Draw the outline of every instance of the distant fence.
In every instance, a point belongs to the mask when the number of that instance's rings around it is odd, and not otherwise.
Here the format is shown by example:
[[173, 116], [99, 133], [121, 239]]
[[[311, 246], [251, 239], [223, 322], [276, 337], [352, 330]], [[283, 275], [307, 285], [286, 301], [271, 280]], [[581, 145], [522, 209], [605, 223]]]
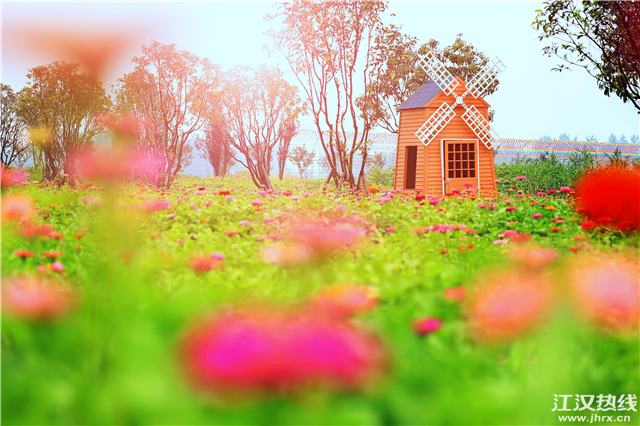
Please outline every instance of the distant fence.
[[[505, 163], [516, 157], [535, 158], [542, 154], [553, 153], [560, 159], [567, 159], [572, 155], [586, 150], [594, 155], [599, 159], [605, 160], [618, 149], [623, 157], [635, 159], [640, 158], [640, 146], [632, 144], [613, 144], [606, 142], [534, 140], [516, 139], [501, 139], [496, 142], [497, 152], [495, 159], [496, 164]], [[305, 174], [307, 178], [326, 178], [330, 170], [322, 165], [322, 160], [325, 156], [317, 131], [301, 129], [291, 142], [290, 149], [300, 146], [315, 154], [314, 161]], [[395, 166], [397, 143], [397, 135], [388, 133], [369, 133], [369, 157], [380, 153], [386, 166]], [[203, 159], [186, 170], [190, 173], [204, 176], [209, 173], [210, 167]], [[295, 165], [288, 160], [284, 171], [297, 177], [298, 171]], [[358, 172], [362, 163], [362, 155], [358, 152], [354, 159], [354, 173]], [[273, 173], [277, 173], [277, 165], [274, 160], [271, 169]], [[347, 141], [353, 138], [353, 132], [346, 132]], [[231, 170], [235, 172], [244, 168], [238, 165]]]
[[607, 142], [574, 141], [540, 140], [507, 139], [501, 139], [497, 141], [497, 157], [502, 157], [506, 158], [515, 157], [537, 157], [543, 154], [552, 153], [557, 157], [561, 159], [566, 159], [581, 152], [586, 151], [603, 160], [614, 154], [618, 150], [621, 155], [626, 158], [640, 158], [640, 146], [631, 144], [614, 144]]

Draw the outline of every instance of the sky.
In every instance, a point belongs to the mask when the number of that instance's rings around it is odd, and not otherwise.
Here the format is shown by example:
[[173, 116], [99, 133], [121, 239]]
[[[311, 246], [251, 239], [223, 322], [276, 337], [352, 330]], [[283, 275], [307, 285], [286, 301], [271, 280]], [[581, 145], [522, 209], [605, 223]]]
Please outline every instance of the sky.
[[[436, 38], [443, 47], [451, 44], [460, 32], [463, 38], [490, 57], [498, 56], [507, 69], [500, 77], [500, 89], [486, 99], [495, 111], [494, 129], [501, 138], [536, 139], [544, 135], [556, 136], [566, 132], [582, 141], [589, 134], [606, 141], [611, 133], [631, 135], [640, 133], [640, 117], [634, 107], [614, 96], [607, 97], [598, 89], [595, 79], [579, 68], [559, 73], [550, 70], [560, 61], [556, 58], [548, 58], [542, 55], [543, 42], [538, 41], [536, 31], [531, 25], [542, 2], [399, 2], [391, 1], [383, 22], [402, 25], [403, 31], [418, 38], [420, 43]], [[115, 28], [124, 32], [132, 32], [133, 41], [129, 50], [117, 61], [104, 81], [107, 88], [119, 77], [132, 70], [131, 57], [141, 54], [140, 46], [155, 40], [167, 44], [176, 44], [178, 48], [205, 57], [227, 69], [237, 65], [257, 66], [263, 63], [280, 66], [291, 83], [297, 82], [280, 53], [269, 54], [263, 47], [271, 42], [263, 33], [270, 27], [263, 16], [277, 11], [273, 2], [35, 2], [12, 2], [2, 1], [2, 82], [19, 91], [27, 82], [26, 74], [29, 68], [51, 62], [58, 58], [45, 55], [30, 54], [16, 37], [8, 36], [14, 28], [27, 27], [32, 28], [55, 25], [69, 31], [88, 34], [97, 29]], [[301, 119], [302, 128], [312, 129], [311, 117]]]

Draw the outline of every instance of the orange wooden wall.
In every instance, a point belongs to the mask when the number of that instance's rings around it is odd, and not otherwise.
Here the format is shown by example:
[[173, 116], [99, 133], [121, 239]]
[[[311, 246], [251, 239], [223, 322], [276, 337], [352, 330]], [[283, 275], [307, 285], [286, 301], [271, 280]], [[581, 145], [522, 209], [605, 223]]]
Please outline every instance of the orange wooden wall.
[[[438, 195], [442, 194], [442, 172], [441, 139], [478, 139], [462, 118], [465, 111], [464, 107], [458, 105], [454, 110], [456, 114], [443, 130], [425, 147], [415, 135], [416, 132], [424, 123], [445, 101], [451, 106], [456, 99], [441, 92], [425, 108], [404, 109], [400, 111], [396, 164], [395, 189], [404, 189], [405, 163], [405, 152], [407, 146], [418, 146], [418, 156], [416, 178], [416, 190], [421, 190], [428, 194]], [[491, 191], [496, 191], [495, 174], [493, 154], [483, 143], [479, 141], [478, 162], [478, 169], [481, 191], [487, 195]], [[488, 121], [488, 105], [485, 101], [476, 99], [470, 95], [464, 97], [465, 104], [469, 107], [473, 104]], [[464, 83], [459, 79], [460, 84], [455, 91], [460, 96], [465, 90]]]

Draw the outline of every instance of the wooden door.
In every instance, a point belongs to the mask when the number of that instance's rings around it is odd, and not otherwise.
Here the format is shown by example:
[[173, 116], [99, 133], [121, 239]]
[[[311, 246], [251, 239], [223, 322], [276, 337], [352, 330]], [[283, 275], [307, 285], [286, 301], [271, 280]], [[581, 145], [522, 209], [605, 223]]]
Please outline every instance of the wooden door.
[[478, 157], [477, 142], [474, 140], [444, 140], [444, 164], [445, 192], [449, 194], [452, 190], [477, 189], [478, 183], [477, 166], [478, 168]]

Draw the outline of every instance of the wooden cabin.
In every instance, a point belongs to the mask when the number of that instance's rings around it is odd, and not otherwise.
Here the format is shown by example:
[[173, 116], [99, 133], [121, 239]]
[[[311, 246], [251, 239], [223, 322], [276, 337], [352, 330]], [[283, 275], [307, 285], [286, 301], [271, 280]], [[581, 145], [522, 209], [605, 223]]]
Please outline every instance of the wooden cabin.
[[[453, 94], [448, 96], [439, 88], [433, 80], [430, 79], [400, 106], [400, 110], [394, 188], [409, 191], [419, 190], [426, 194], [439, 195], [450, 193], [454, 190], [473, 189], [480, 189], [482, 193], [497, 192], [493, 151], [485, 146], [462, 118], [466, 108], [458, 104], [454, 109], [455, 115], [437, 135], [426, 145], [414, 134], [445, 101], [452, 106], [456, 100]], [[477, 99], [468, 93], [463, 99], [468, 108], [474, 105], [488, 122], [488, 112], [490, 105], [482, 98]], [[466, 90], [465, 82], [458, 77], [459, 86], [454, 90], [456, 95], [461, 96]]]

